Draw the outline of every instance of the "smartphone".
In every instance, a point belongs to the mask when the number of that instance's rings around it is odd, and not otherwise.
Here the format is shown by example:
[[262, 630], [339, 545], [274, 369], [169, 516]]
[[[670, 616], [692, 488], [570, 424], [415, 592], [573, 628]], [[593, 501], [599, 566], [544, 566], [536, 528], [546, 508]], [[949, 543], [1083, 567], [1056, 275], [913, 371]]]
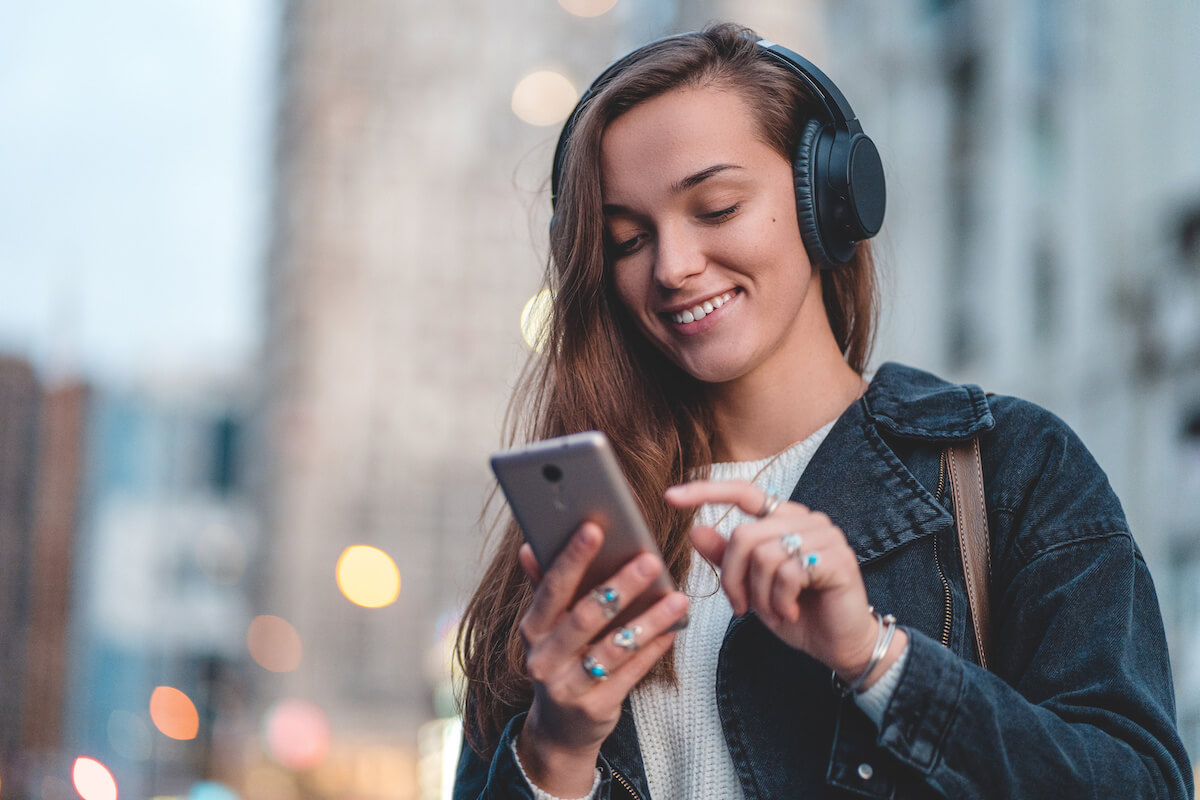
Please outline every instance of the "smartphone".
[[[512, 511], [542, 570], [546, 571], [584, 521], [595, 521], [605, 532], [604, 542], [580, 584], [576, 601], [610, 577], [629, 561], [643, 552], [660, 553], [621, 470], [608, 438], [599, 431], [590, 431], [539, 441], [520, 448], [494, 453], [489, 461]], [[609, 630], [638, 615], [676, 587], [665, 569], [655, 581], [614, 618]], [[674, 626], [674, 630], [687, 625], [686, 617]]]

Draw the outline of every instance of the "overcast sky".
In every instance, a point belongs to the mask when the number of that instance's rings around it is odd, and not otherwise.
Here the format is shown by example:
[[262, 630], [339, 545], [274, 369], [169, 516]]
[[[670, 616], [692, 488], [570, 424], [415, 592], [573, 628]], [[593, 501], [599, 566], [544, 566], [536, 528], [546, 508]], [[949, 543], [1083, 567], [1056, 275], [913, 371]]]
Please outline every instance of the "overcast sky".
[[258, 329], [258, 286], [265, 243], [268, 143], [274, 61], [276, 3], [271, 0], [0, 0], [0, 352], [31, 358], [52, 375], [70, 369], [101, 380], [135, 378], [151, 372], [234, 369], [253, 356]]

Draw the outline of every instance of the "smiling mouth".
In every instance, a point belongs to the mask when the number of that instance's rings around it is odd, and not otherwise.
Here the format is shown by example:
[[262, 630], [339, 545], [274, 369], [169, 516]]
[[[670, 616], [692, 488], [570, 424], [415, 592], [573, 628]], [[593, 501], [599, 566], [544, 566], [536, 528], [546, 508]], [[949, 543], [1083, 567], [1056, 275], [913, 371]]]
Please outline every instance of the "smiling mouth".
[[685, 324], [700, 320], [722, 306], [734, 297], [737, 291], [731, 290], [687, 309], [669, 314], [669, 318], [676, 324]]
[[688, 323], [693, 323], [697, 320], [704, 319], [733, 298], [737, 291], [731, 290], [696, 305], [668, 315], [674, 324], [681, 325]]

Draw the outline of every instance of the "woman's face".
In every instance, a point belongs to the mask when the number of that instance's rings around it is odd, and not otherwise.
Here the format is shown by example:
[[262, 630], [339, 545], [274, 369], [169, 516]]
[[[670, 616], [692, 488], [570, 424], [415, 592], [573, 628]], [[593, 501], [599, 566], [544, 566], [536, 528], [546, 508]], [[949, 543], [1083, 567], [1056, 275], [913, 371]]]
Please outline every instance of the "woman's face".
[[745, 100], [734, 91], [711, 88], [678, 89], [639, 104], [609, 124], [601, 140], [601, 171], [604, 212], [617, 293], [643, 333], [669, 358], [697, 379], [720, 384], [778, 368], [795, 368], [815, 314], [825, 317], [817, 277], [810, 264], [799, 232], [790, 163], [759, 136], [756, 121]]

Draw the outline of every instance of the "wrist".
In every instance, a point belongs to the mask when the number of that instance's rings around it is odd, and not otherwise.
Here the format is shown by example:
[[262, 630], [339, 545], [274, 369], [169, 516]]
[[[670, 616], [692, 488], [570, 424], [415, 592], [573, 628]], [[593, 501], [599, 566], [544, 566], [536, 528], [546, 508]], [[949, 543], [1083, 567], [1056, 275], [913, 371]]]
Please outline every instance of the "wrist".
[[[833, 670], [835, 683], [845, 695], [866, 691], [894, 663], [907, 644], [908, 636], [898, 628], [895, 618], [891, 614], [881, 615], [870, 606], [869, 610], [872, 622], [870, 633], [863, 632], [863, 643], [858, 649], [858, 657]], [[895, 646], [898, 638], [901, 646]]]
[[546, 793], [561, 797], [582, 797], [589, 793], [595, 779], [595, 770], [599, 755], [599, 746], [578, 748], [564, 746], [553, 737], [540, 735], [536, 721], [527, 716], [526, 722], [516, 740], [514, 748], [519, 765], [529, 781]]
[[904, 630], [898, 628], [888, 649], [859, 689], [859, 692], [866, 691], [876, 684], [883, 675], [892, 667], [905, 651], [908, 645], [908, 635]]

